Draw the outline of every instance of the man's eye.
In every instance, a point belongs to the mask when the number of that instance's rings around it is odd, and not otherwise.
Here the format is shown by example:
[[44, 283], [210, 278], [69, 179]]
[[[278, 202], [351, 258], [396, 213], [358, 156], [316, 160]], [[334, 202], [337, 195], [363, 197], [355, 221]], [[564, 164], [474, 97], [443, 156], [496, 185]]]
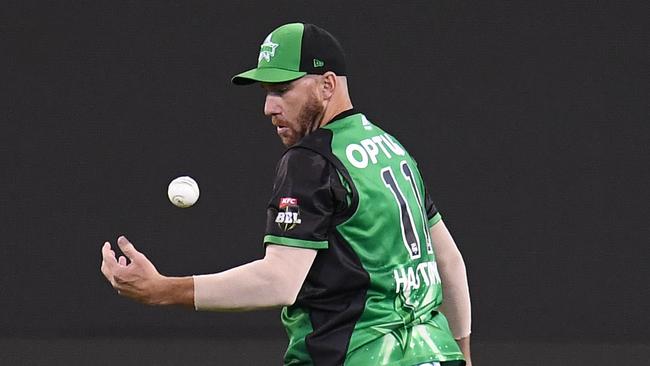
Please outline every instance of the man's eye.
[[286, 84], [282, 84], [278, 85], [270, 85], [266, 87], [267, 93], [278, 95], [281, 95], [285, 93], [291, 89], [290, 85]]

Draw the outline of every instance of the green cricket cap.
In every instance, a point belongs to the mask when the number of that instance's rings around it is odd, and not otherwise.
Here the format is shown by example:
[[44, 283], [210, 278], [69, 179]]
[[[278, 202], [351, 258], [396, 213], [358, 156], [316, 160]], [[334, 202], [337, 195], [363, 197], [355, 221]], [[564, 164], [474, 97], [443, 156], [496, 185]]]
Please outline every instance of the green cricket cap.
[[257, 67], [234, 76], [231, 81], [237, 85], [246, 85], [258, 82], [264, 82], [275, 83], [292, 81], [308, 74], [323, 74], [327, 71], [331, 71], [340, 76], [346, 75], [345, 56], [342, 48], [337, 39], [325, 30], [313, 24], [299, 23], [289, 23], [281, 26], [272, 31], [263, 41], [260, 47]]

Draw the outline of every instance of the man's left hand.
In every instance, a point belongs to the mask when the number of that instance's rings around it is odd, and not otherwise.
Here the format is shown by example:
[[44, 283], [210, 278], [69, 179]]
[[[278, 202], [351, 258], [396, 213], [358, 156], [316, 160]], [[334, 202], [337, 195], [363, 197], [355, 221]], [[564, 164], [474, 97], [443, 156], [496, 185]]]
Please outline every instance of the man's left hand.
[[[165, 277], [161, 275], [145, 255], [136, 250], [132, 243], [130, 243], [126, 237], [120, 236], [117, 241], [119, 247], [126, 257], [122, 256], [118, 259], [109, 242], [105, 243], [102, 248], [102, 260], [101, 271], [119, 295], [127, 297], [139, 302], [152, 305], [161, 304], [165, 304], [164, 295], [163, 284]], [[130, 262], [127, 262], [127, 257]]]

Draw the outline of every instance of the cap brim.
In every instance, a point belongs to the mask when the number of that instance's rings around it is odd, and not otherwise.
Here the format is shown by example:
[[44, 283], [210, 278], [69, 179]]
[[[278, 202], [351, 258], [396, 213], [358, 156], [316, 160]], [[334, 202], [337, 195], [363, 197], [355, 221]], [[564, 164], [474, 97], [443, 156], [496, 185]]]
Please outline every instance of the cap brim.
[[297, 79], [306, 75], [308, 73], [275, 68], [257, 68], [246, 71], [235, 76], [231, 79], [232, 83], [238, 85], [246, 85], [258, 82], [278, 83], [290, 81]]

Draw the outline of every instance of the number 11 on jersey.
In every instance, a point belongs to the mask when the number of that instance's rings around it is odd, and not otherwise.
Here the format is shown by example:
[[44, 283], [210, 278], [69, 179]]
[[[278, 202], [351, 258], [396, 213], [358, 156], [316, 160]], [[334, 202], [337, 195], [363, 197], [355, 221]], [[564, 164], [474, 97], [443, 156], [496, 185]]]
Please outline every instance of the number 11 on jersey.
[[[417, 233], [412, 209], [411, 205], [401, 190], [396, 180], [395, 176], [391, 167], [387, 167], [382, 169], [380, 174], [385, 186], [390, 190], [397, 203], [399, 210], [400, 221], [403, 241], [406, 248], [412, 260], [420, 258], [420, 237]], [[422, 219], [422, 226], [428, 254], [433, 253], [430, 236], [426, 219], [426, 214], [423, 205], [423, 198], [418, 188], [412, 172], [406, 161], [401, 161], [400, 164], [401, 175], [408, 181], [410, 186]]]

